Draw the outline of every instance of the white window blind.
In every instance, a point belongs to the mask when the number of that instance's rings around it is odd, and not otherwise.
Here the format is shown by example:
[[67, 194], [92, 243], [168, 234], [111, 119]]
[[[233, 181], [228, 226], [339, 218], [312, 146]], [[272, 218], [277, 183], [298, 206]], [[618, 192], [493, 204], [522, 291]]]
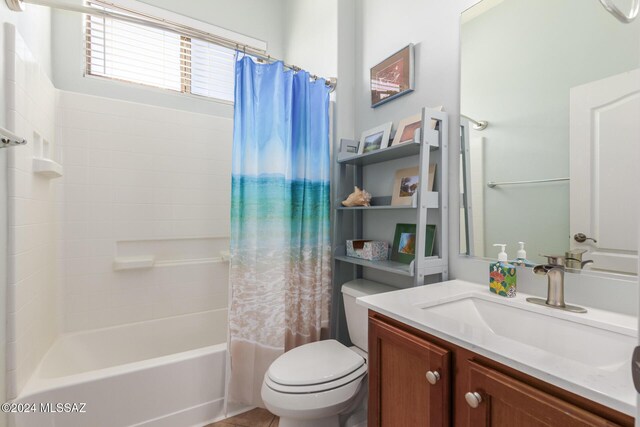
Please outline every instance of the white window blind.
[[[142, 84], [176, 91], [229, 101], [233, 101], [234, 93], [234, 81], [235, 51], [218, 45], [170, 31], [113, 19], [87, 15], [85, 23], [86, 74]], [[94, 7], [101, 7], [95, 4], [90, 5]]]

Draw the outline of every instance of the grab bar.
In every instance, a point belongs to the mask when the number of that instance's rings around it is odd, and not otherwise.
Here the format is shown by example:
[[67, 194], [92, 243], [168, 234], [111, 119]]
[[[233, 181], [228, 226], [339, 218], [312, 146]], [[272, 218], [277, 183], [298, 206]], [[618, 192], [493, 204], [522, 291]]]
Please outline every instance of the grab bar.
[[564, 181], [568, 181], [571, 179], [567, 177], [568, 178], [564, 178], [542, 179], [538, 180], [516, 181], [498, 182], [490, 181], [486, 183], [489, 188], [493, 188], [497, 186], [506, 185], [516, 185], [525, 184], [540, 183], [553, 182]]
[[599, 0], [603, 7], [617, 19], [623, 23], [631, 23], [638, 15], [640, 8], [640, 0], [634, 0], [632, 4], [630, 13], [627, 15], [618, 8], [612, 0]]

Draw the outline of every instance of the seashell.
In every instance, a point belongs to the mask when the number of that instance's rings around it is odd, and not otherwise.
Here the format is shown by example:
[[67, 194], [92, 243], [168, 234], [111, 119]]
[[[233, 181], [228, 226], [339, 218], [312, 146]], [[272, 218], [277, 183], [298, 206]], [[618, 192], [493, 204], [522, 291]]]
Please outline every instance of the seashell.
[[354, 187], [354, 192], [349, 195], [346, 200], [342, 201], [342, 205], [346, 207], [361, 206], [370, 206], [371, 194], [365, 190], [361, 190], [358, 186]]

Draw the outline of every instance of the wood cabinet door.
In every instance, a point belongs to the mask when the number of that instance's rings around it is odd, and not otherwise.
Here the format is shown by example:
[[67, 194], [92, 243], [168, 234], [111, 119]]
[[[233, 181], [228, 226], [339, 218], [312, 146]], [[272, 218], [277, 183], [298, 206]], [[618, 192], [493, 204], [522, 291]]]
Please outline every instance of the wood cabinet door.
[[555, 426], [561, 427], [610, 426], [618, 425], [605, 419], [499, 372], [470, 361], [466, 361], [469, 365], [469, 389], [460, 391], [480, 394], [481, 400], [477, 407], [473, 408], [469, 405], [464, 409], [469, 411], [469, 427], [475, 427], [489, 426], [494, 427], [504, 427]]
[[[451, 381], [450, 362], [450, 352], [423, 339], [370, 317], [369, 322], [369, 394], [368, 427], [400, 427], [449, 426], [451, 418], [450, 409], [450, 385]], [[440, 377], [434, 384], [430, 384], [427, 377], [427, 372], [436, 373]]]

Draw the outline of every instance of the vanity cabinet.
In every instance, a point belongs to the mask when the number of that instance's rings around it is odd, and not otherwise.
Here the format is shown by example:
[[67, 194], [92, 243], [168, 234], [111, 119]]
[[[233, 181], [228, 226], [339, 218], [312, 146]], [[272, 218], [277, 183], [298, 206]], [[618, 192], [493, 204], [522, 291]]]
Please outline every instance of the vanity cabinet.
[[528, 385], [511, 377], [472, 361], [467, 360], [469, 377], [469, 394], [465, 394], [465, 399], [470, 406], [468, 426], [480, 427], [485, 426], [505, 427], [516, 426], [540, 426], [545, 425], [569, 427], [574, 426], [608, 426], [612, 425], [608, 420], [559, 398]]
[[552, 385], [451, 343], [370, 310], [369, 315], [369, 388], [368, 427], [463, 426], [467, 427], [592, 426], [634, 426], [634, 418]]
[[417, 336], [375, 319], [369, 321], [369, 385], [370, 395], [377, 398], [369, 400], [369, 426], [450, 426], [450, 360], [451, 352]]

